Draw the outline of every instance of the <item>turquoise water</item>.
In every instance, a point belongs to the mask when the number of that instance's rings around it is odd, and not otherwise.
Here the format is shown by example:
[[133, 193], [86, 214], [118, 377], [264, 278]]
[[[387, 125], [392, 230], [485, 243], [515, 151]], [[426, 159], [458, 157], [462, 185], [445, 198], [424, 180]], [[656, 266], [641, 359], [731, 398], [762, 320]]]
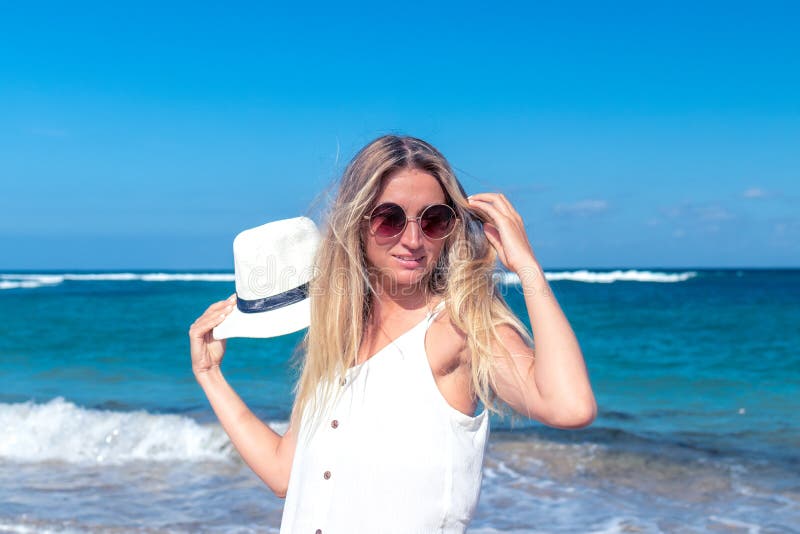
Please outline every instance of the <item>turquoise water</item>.
[[[493, 418], [480, 504], [470, 532], [704, 531], [709, 530], [791, 532], [800, 522], [800, 418], [797, 413], [800, 384], [800, 270], [706, 270], [686, 269], [665, 271], [548, 271], [551, 284], [581, 343], [600, 409], [596, 422], [587, 429], [563, 432], [532, 422]], [[234, 292], [231, 273], [36, 273], [0, 273], [0, 530], [103, 531], [117, 528], [170, 531], [277, 531], [282, 504], [239, 462], [190, 373], [187, 328], [207, 305]], [[301, 334], [266, 340], [230, 340], [224, 366], [229, 381], [257, 414], [281, 431], [289, 414], [294, 370], [289, 359]], [[516, 312], [525, 314], [519, 289], [512, 279], [501, 288]]]

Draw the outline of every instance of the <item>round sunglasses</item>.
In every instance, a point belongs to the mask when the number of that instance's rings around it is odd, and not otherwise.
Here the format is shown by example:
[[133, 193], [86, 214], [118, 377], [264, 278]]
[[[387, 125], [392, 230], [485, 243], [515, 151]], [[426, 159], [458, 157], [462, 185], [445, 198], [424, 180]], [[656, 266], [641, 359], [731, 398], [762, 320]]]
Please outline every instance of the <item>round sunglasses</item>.
[[457, 217], [453, 208], [445, 204], [435, 204], [425, 207], [418, 217], [407, 217], [406, 213], [402, 207], [393, 203], [384, 203], [375, 207], [369, 215], [362, 217], [369, 221], [369, 228], [372, 235], [382, 238], [391, 238], [400, 235], [405, 229], [408, 221], [417, 221], [423, 234], [428, 238], [434, 240], [444, 239], [451, 234], [456, 225]]

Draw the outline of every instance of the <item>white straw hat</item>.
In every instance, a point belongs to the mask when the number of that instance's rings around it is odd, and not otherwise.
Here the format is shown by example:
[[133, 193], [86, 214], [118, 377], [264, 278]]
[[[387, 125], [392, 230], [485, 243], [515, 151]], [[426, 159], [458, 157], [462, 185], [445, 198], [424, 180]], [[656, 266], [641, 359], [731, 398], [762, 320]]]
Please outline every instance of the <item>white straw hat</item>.
[[313, 274], [313, 265], [315, 253], [320, 240], [320, 234], [313, 221], [305, 217], [298, 217], [268, 223], [242, 232], [235, 237], [233, 245], [237, 304], [228, 317], [212, 331], [215, 339], [222, 339], [234, 337], [265, 338], [278, 336], [294, 332], [308, 326], [310, 322], [310, 301], [308, 295], [308, 283]]

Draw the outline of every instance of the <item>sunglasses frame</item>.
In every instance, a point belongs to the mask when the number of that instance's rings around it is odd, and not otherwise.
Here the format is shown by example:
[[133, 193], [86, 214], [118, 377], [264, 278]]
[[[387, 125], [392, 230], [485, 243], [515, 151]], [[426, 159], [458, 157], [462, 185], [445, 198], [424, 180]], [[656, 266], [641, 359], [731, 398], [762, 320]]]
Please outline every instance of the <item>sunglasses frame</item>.
[[[400, 209], [405, 217], [405, 221], [400, 231], [393, 235], [389, 236], [378, 236], [387, 239], [392, 239], [402, 234], [406, 229], [410, 221], [416, 222], [419, 225], [421, 234], [428, 239], [436, 241], [445, 239], [451, 235], [455, 229], [459, 220], [456, 212], [452, 207], [447, 204], [442, 203], [432, 204], [424, 208], [417, 217], [408, 217], [404, 209], [396, 203], [390, 202], [385, 202], [376, 206], [371, 210], [369, 215], [364, 215], [363, 219], [371, 222], [376, 210], [388, 206], [395, 206]], [[422, 229], [421, 220], [429, 208], [443, 206], [451, 211], [453, 215], [453, 224], [449, 231], [442, 237], [431, 237]], [[376, 232], [372, 228], [372, 224], [368, 224], [370, 235], [377, 236]]]

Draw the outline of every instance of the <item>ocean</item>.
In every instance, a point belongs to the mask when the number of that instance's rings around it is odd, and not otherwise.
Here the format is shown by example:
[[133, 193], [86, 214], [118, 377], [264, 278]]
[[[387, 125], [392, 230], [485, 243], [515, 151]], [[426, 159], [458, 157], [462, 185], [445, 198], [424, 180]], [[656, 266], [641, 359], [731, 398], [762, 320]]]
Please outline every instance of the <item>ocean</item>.
[[[549, 428], [531, 420], [493, 417], [479, 505], [469, 533], [518, 532], [800, 532], [800, 270], [698, 269], [553, 270], [547, 272], [552, 288], [580, 340], [599, 407], [598, 419], [588, 428], [567, 431]], [[234, 292], [233, 273], [221, 272], [0, 272], [0, 532], [278, 532], [283, 505], [241, 461], [217, 422], [191, 372], [187, 334], [190, 324], [209, 304]], [[227, 378], [256, 414], [280, 432], [285, 430], [296, 372], [289, 360], [303, 333], [267, 340], [232, 339], [223, 366]], [[525, 318], [521, 291], [513, 277], [505, 277], [500, 286], [510, 306]]]

